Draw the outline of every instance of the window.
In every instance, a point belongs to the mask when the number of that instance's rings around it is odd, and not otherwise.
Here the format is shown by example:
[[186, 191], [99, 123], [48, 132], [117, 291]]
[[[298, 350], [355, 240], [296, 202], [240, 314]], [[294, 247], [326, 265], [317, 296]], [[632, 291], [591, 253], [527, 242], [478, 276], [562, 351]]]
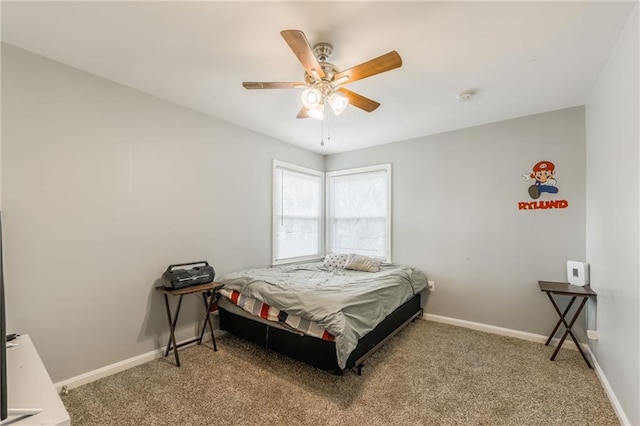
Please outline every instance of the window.
[[274, 196], [273, 203], [273, 264], [278, 264], [297, 261], [316, 259], [323, 256], [323, 242], [324, 238], [323, 215], [324, 173], [274, 160], [273, 169]]
[[391, 197], [391, 164], [374, 166], [326, 173], [328, 186], [327, 193], [328, 214], [327, 225], [328, 232], [327, 241], [328, 253], [353, 253], [382, 258], [387, 262], [391, 262], [391, 211], [390, 207]]

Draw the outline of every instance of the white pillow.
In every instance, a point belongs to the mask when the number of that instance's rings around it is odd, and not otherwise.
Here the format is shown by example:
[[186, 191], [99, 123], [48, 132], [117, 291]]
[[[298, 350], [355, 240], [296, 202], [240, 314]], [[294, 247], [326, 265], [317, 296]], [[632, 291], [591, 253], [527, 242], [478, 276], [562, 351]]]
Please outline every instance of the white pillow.
[[347, 260], [348, 256], [347, 254], [332, 253], [325, 256], [323, 263], [323, 266], [327, 268], [336, 268], [343, 269]]
[[376, 272], [380, 271], [381, 260], [372, 258], [366, 256], [355, 254], [350, 253], [347, 258], [344, 269], [349, 269], [362, 271], [367, 272]]

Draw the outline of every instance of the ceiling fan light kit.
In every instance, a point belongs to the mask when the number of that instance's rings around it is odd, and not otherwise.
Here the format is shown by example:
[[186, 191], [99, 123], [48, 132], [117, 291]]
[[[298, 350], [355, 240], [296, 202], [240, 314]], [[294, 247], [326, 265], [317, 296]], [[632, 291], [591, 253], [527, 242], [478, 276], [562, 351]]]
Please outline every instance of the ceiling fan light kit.
[[243, 86], [247, 89], [267, 89], [304, 88], [301, 98], [303, 105], [296, 118], [314, 118], [320, 120], [324, 119], [324, 107], [328, 103], [333, 114], [340, 115], [349, 104], [370, 113], [378, 107], [379, 103], [342, 87], [344, 85], [361, 79], [398, 68], [402, 65], [402, 60], [396, 51], [392, 51], [351, 68], [341, 72], [332, 64], [326, 62], [333, 50], [333, 46], [328, 43], [318, 43], [312, 48], [303, 32], [298, 30], [285, 30], [280, 32], [284, 39], [305, 69], [304, 82], [243, 82]]
[[317, 87], [312, 87], [304, 90], [301, 97], [303, 105], [307, 110], [307, 115], [312, 118], [320, 120], [324, 118], [324, 105], [328, 103], [335, 115], [339, 115], [345, 110], [349, 103], [348, 98], [344, 95], [338, 92], [326, 85], [321, 84]]

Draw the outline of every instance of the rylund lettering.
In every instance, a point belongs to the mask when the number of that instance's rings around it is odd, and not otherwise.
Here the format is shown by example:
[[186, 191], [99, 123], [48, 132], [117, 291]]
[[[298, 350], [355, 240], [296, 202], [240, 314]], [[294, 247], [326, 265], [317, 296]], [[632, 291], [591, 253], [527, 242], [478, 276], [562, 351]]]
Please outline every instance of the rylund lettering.
[[567, 200], [552, 200], [548, 201], [544, 201], [522, 202], [518, 202], [518, 210], [531, 210], [546, 209], [563, 208], [567, 208], [569, 204]]

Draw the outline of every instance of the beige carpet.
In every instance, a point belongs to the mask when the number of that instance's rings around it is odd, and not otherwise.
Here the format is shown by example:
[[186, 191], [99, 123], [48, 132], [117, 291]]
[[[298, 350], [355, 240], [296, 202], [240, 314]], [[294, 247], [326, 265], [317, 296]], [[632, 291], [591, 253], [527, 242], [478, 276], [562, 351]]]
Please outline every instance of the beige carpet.
[[218, 353], [207, 347], [198, 346], [180, 350], [182, 367], [178, 368], [171, 364], [172, 357], [160, 359], [72, 390], [63, 398], [74, 426], [89, 425], [609, 425], [620, 424], [593, 370], [588, 368], [577, 351], [561, 350], [555, 361], [548, 361], [553, 349], [540, 344], [427, 321], [418, 320], [394, 337], [368, 360], [361, 377], [350, 371], [345, 376], [335, 376], [265, 350], [231, 335], [222, 336], [218, 342]]

